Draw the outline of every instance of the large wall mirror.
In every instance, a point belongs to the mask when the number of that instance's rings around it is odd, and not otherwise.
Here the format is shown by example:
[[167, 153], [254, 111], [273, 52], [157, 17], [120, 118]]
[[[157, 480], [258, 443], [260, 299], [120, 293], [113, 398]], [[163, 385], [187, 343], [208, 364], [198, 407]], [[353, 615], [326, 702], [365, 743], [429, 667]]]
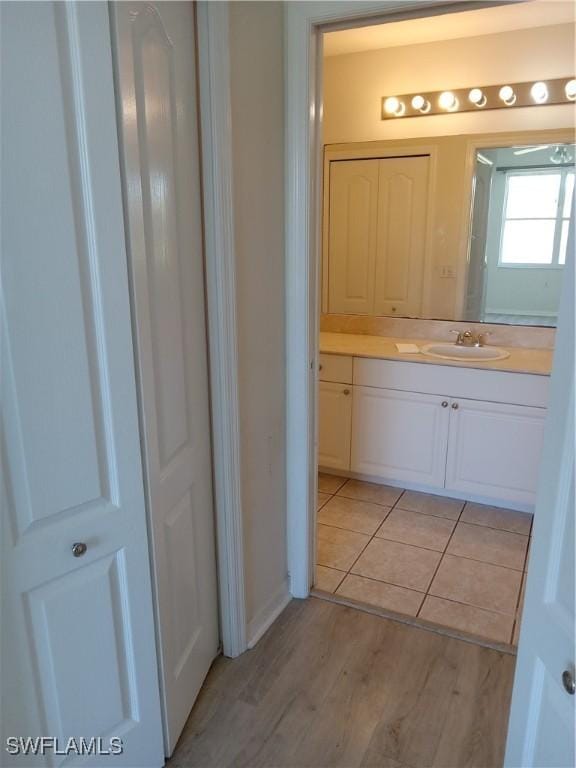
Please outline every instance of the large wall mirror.
[[571, 131], [550, 130], [509, 134], [461, 135], [326, 146], [325, 150], [322, 282], [322, 308], [324, 313], [419, 318], [552, 326], [556, 324], [562, 276], [567, 256], [567, 237], [575, 181], [575, 146]]

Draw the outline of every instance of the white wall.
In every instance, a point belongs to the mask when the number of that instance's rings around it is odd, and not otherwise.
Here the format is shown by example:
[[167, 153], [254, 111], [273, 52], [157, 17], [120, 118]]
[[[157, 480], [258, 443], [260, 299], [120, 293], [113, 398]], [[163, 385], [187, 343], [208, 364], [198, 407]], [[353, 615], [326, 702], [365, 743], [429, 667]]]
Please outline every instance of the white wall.
[[533, 108], [522, 108], [381, 121], [381, 96], [432, 90], [466, 87], [569, 76], [574, 74], [574, 28], [570, 25], [559, 25], [497, 34], [328, 57], [324, 61], [324, 143], [330, 143], [520, 130], [570, 127], [574, 125], [574, 109], [571, 104]]
[[231, 2], [230, 20], [235, 241], [237, 256], [239, 371], [240, 381], [242, 495], [244, 519], [247, 601], [249, 639], [287, 592], [285, 443], [284, 208], [283, 7], [277, 2]]

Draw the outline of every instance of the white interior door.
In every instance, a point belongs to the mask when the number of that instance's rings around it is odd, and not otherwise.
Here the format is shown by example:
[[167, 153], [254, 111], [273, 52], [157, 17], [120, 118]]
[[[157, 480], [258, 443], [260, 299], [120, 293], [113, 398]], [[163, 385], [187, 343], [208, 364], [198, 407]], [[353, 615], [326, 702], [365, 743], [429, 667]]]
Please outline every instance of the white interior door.
[[[106, 3], [1, 3], [2, 131], [2, 262], [1, 266], [2, 482], [2, 761], [3, 765], [161, 766], [164, 762], [147, 533], [139, 438], [108, 11]], [[44, 755], [7, 755], [5, 737], [58, 738], [57, 744], [44, 743]], [[78, 756], [82, 737], [91, 750], [116, 750], [111, 738], [123, 740], [122, 754]]]
[[376, 258], [374, 284], [374, 314], [379, 315], [418, 317], [421, 313], [428, 204], [428, 178], [429, 156], [414, 156], [410, 157], [386, 158], [378, 161], [378, 201]]
[[567, 253], [572, 257], [567, 265], [551, 385], [549, 414], [546, 428], [542, 466], [540, 474], [524, 611], [522, 620], [505, 762], [506, 768], [524, 768], [528, 767], [567, 768], [576, 765], [575, 718], [576, 714], [574, 689], [575, 667], [575, 556], [574, 428], [575, 366], [574, 297], [574, 220], [572, 220]]
[[333, 161], [330, 165], [329, 245], [328, 263], [329, 309], [330, 313], [371, 314], [374, 310], [374, 277], [376, 250], [378, 203], [378, 159]]
[[118, 3], [114, 9], [126, 203], [129, 234], [142, 423], [145, 440], [144, 460], [149, 512], [151, 518], [166, 747], [166, 755], [171, 754], [218, 648], [218, 616], [205, 315], [200, 177], [196, 99], [195, 22], [192, 2]]

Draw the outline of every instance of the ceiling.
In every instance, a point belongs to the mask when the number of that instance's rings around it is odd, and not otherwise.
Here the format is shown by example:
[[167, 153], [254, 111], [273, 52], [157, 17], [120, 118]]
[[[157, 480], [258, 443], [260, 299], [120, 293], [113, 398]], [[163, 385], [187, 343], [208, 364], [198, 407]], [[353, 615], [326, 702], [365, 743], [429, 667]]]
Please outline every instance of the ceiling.
[[528, 2], [523, 2], [470, 11], [442, 15], [325, 33], [324, 38], [324, 56], [331, 56], [393, 47], [397, 47], [445, 40], [479, 36], [515, 30], [569, 23], [574, 24], [576, 5], [572, 0], [532, 0]]

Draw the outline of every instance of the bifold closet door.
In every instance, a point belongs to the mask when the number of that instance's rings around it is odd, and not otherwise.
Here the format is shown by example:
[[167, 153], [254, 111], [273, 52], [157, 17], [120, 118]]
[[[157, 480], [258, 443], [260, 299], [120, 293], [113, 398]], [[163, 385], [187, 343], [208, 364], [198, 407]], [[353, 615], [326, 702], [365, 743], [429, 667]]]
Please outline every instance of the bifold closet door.
[[[2, 88], [2, 248], [1, 281], [2, 467], [0, 475], [2, 598], [2, 766], [124, 766], [156, 768], [164, 764], [148, 541], [143, 487], [118, 148], [108, 3], [11, 2], [0, 4]], [[38, 748], [37, 755], [14, 754], [19, 744], [8, 739], [29, 738]], [[39, 737], [53, 737], [54, 742], [38, 742]]]
[[329, 244], [328, 272], [329, 296], [329, 313], [368, 314], [373, 313], [374, 295], [374, 276], [376, 257], [378, 200], [378, 159], [333, 161], [330, 165]]
[[194, 6], [191, 2], [133, 3], [114, 4], [114, 25], [127, 219], [137, 354], [147, 500], [151, 524], [166, 753], [171, 754], [217, 650], [219, 641], [206, 332], [196, 72]]
[[376, 258], [374, 281], [374, 314], [403, 317], [417, 317], [421, 314], [428, 205], [428, 188], [429, 156], [414, 156], [410, 157], [386, 158], [378, 161], [378, 201]]

